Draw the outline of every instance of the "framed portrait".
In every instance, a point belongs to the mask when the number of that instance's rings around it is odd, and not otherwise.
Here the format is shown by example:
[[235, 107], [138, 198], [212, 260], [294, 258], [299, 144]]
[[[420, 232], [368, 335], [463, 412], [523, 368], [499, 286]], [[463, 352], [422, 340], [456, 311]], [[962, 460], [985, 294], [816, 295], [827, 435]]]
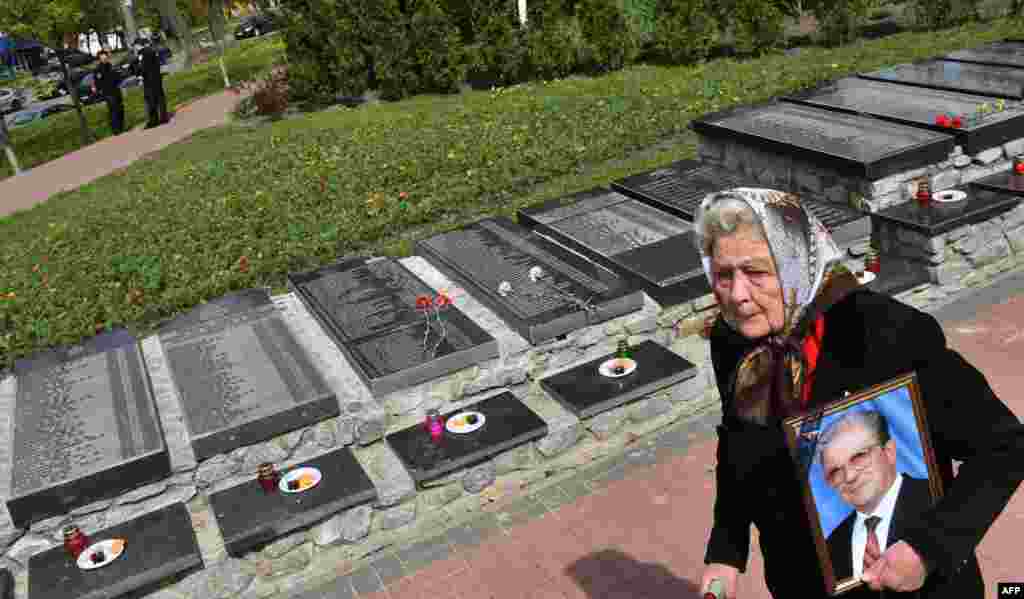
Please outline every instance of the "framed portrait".
[[932, 506], [942, 496], [942, 485], [935, 459], [916, 375], [911, 373], [828, 404], [808, 414], [784, 420], [785, 433], [803, 488], [803, 494], [829, 596], [837, 596], [863, 585], [860, 574], [887, 548], [900, 540], [902, 527], [914, 519], [914, 515]]

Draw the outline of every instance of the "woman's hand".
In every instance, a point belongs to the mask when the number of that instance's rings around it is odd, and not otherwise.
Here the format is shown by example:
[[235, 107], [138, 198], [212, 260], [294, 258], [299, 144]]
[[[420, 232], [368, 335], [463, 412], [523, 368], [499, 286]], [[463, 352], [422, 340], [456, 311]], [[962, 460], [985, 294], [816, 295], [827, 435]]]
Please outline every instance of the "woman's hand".
[[739, 570], [732, 566], [724, 564], [714, 563], [706, 566], [701, 582], [700, 591], [702, 595], [708, 592], [712, 581], [718, 578], [723, 584], [725, 594], [722, 599], [735, 599]]

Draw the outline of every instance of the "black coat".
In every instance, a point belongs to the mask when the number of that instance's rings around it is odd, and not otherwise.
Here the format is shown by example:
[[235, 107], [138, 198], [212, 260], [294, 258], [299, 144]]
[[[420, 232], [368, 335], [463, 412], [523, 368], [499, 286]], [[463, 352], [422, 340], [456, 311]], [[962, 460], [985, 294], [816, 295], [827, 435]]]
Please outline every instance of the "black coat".
[[156, 87], [162, 85], [162, 76], [159, 57], [157, 51], [153, 48], [149, 46], [145, 46], [139, 51], [139, 55], [134, 67], [135, 74], [141, 76], [146, 87]]
[[120, 87], [122, 80], [119, 74], [110, 63], [100, 63], [94, 71], [94, 81], [98, 92], [106, 98], [114, 98], [122, 95]]
[[[931, 505], [933, 501], [928, 479], [913, 478], [903, 474], [903, 482], [896, 500], [886, 540], [880, 545], [883, 550], [892, 545], [902, 538], [902, 529], [919, 514]], [[837, 526], [828, 537], [827, 542], [836, 579], [841, 581], [853, 577], [853, 565], [852, 546], [853, 528], [858, 514], [854, 511]]]
[[[918, 596], [929, 599], [983, 599], [983, 583], [974, 550], [1024, 478], [1024, 426], [994, 394], [982, 374], [946, 345], [945, 335], [935, 318], [891, 298], [862, 289], [851, 294], [825, 312], [825, 332], [811, 394], [812, 407], [916, 371], [944, 492], [942, 500], [902, 531], [902, 538], [919, 553], [932, 570]], [[825, 597], [825, 589], [795, 468], [780, 425], [762, 426], [732, 417], [730, 388], [733, 370], [752, 343], [730, 329], [720, 317], [711, 332], [711, 355], [723, 403], [723, 424], [718, 427], [717, 488], [713, 523], [705, 562], [730, 564], [744, 571], [749, 553], [751, 523], [758, 527], [768, 588], [776, 599]], [[876, 596], [864, 586], [844, 597]], [[952, 460], [963, 461], [954, 479]]]

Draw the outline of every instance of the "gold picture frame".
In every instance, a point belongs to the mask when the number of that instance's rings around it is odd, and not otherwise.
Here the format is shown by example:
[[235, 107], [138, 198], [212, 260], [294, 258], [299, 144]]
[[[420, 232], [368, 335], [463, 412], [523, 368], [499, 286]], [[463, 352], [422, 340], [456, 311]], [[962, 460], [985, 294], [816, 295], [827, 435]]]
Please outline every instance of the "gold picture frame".
[[836, 597], [863, 585], [857, 572], [863, 569], [864, 555], [870, 553], [866, 540], [868, 533], [859, 531], [868, 513], [881, 516], [878, 524], [885, 532], [884, 542], [872, 532], [881, 552], [899, 540], [899, 532], [909, 513], [929, 507], [941, 498], [943, 491], [916, 373], [910, 373], [829, 403], [811, 413], [784, 420], [785, 437], [801, 482], [803, 498], [813, 534], [827, 593]]

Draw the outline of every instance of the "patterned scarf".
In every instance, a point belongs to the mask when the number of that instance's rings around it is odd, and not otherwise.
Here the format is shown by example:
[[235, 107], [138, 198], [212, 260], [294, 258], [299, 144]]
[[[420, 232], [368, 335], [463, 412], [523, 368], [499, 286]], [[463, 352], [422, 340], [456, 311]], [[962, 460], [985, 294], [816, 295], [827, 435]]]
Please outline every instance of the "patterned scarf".
[[[824, 323], [818, 319], [826, 310], [858, 287], [858, 280], [841, 264], [843, 254], [820, 221], [802, 208], [797, 196], [780, 191], [752, 188], [736, 188], [708, 195], [702, 202], [696, 225], [699, 232], [708, 207], [721, 199], [730, 198], [742, 200], [750, 206], [758, 218], [773, 257], [783, 293], [785, 319], [783, 328], [762, 339], [741, 359], [733, 376], [734, 411], [740, 418], [762, 424], [799, 413], [803, 408], [808, 370], [805, 342]], [[708, 280], [714, 288], [710, 257], [701, 246], [700, 251]], [[815, 348], [814, 362], [820, 338], [806, 344]]]

